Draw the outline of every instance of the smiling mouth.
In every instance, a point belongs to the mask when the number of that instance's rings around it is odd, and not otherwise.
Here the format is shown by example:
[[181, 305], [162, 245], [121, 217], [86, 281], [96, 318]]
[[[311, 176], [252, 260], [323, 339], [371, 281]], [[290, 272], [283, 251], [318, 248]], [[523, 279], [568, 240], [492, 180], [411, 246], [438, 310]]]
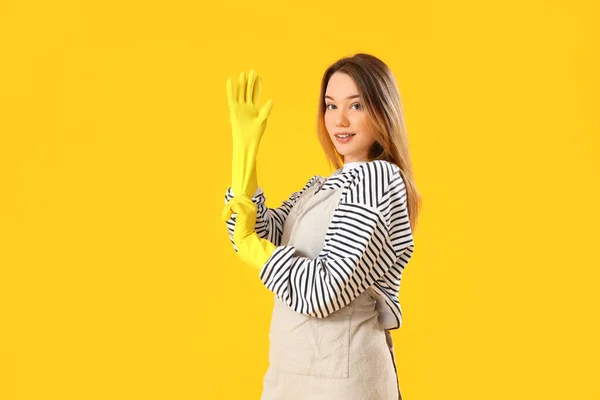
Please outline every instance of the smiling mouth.
[[352, 140], [355, 135], [356, 134], [337, 134], [335, 135], [336, 141], [337, 143], [342, 144], [346, 144], [352, 141]]

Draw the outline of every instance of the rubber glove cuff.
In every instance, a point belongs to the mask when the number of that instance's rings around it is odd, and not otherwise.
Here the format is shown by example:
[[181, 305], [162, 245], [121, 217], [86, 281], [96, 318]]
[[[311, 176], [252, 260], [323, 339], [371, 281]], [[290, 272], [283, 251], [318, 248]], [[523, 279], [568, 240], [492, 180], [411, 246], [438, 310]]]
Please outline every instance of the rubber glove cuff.
[[225, 211], [224, 214], [230, 213], [237, 213], [236, 222], [233, 236], [233, 240], [238, 250], [237, 253], [240, 259], [258, 270], [260, 270], [265, 263], [270, 258], [276, 247], [273, 243], [266, 239], [260, 238], [254, 229], [256, 219], [257, 207], [248, 196], [242, 195], [236, 196], [228, 202], [227, 208], [231, 211]]

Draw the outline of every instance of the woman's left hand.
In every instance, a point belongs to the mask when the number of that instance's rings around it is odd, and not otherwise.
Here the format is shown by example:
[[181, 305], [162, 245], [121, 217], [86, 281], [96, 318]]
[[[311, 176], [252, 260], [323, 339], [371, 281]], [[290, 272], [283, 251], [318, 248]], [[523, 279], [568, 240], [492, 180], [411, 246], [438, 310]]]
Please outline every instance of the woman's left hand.
[[273, 243], [268, 240], [259, 237], [255, 230], [257, 207], [248, 196], [243, 195], [239, 195], [230, 200], [228, 206], [232, 213], [237, 213], [233, 236], [233, 240], [238, 250], [237, 253], [241, 260], [260, 270], [272, 254], [276, 247]]

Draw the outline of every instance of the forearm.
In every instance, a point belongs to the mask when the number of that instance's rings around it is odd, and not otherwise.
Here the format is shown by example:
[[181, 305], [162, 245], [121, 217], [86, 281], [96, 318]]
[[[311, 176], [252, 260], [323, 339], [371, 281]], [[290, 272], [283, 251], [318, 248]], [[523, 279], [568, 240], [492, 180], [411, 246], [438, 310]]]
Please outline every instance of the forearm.
[[232, 162], [232, 189], [235, 194], [243, 194], [249, 197], [253, 196], [256, 192], [258, 188], [257, 171], [256, 165], [257, 165], [258, 143], [233, 143]]

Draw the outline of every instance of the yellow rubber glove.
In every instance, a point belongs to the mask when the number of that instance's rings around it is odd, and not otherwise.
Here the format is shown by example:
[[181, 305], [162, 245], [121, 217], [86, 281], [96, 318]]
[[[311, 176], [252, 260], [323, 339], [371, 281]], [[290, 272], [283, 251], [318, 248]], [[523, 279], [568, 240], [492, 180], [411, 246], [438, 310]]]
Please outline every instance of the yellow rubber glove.
[[[256, 170], [256, 161], [259, 145], [267, 124], [267, 120], [273, 105], [273, 100], [267, 101], [260, 111], [257, 106], [259, 101], [262, 79], [254, 70], [250, 70], [247, 76], [245, 72], [240, 73], [238, 81], [237, 91], [234, 92], [231, 77], [226, 82], [231, 125], [233, 150], [232, 155], [232, 189], [234, 196], [243, 195], [251, 198], [258, 188]], [[226, 206], [223, 212], [223, 218], [227, 219], [231, 214]]]
[[256, 221], [257, 208], [250, 198], [244, 195], [236, 195], [228, 204], [233, 213], [237, 213], [235, 227], [233, 235], [233, 241], [238, 249], [237, 253], [240, 259], [260, 271], [262, 267], [271, 256], [276, 247], [273, 243], [268, 240], [259, 237], [254, 229]]

